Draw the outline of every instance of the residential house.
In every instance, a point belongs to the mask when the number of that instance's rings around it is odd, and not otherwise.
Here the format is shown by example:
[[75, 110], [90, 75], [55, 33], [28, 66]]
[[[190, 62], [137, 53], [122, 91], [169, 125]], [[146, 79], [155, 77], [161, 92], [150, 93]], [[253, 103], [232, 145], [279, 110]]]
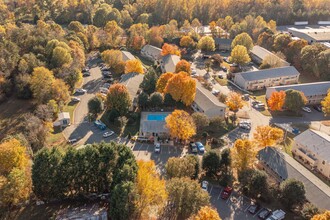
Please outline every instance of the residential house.
[[306, 97], [308, 101], [307, 104], [313, 105], [314, 104], [320, 104], [320, 103], [326, 96], [330, 88], [330, 81], [325, 81], [327, 82], [322, 82], [308, 83], [291, 85], [270, 87], [266, 89], [266, 99], [270, 98], [271, 94], [276, 91], [285, 91], [291, 89], [299, 91], [303, 93]]
[[257, 71], [253, 71], [238, 73], [235, 74], [234, 81], [237, 85], [246, 90], [254, 91], [257, 90], [261, 90], [268, 87], [283, 85], [293, 84], [298, 83], [300, 73], [296, 69], [296, 68], [292, 66], [284, 67], [270, 69], [266, 69]]
[[132, 111], [136, 106], [137, 108], [137, 95], [139, 94], [140, 90], [140, 84], [142, 83], [144, 76], [144, 74], [133, 73], [129, 73], [127, 74], [123, 74], [121, 77], [120, 83], [126, 86], [129, 94], [130, 95], [131, 103], [130, 111]]
[[69, 112], [62, 112], [58, 114], [58, 118], [57, 121], [56, 120], [53, 124], [53, 126], [58, 126], [65, 127], [70, 125], [71, 123], [70, 115]]
[[250, 52], [251, 57], [254, 62], [259, 65], [261, 64], [266, 57], [273, 57], [280, 60], [281, 66], [290, 66], [290, 63], [289, 63], [284, 60], [280, 58], [276, 55], [264, 48], [257, 45], [255, 46], [254, 46]]
[[166, 123], [165, 118], [172, 112], [141, 112], [140, 127], [139, 136], [148, 138], [153, 137], [158, 137], [165, 138], [169, 137], [169, 131], [166, 126]]
[[121, 51], [122, 55], [122, 60], [126, 62], [126, 61], [131, 60], [137, 59], [129, 52], [127, 51]]
[[143, 56], [151, 61], [156, 62], [154, 61], [159, 61], [161, 58], [162, 57], [161, 54], [162, 49], [151, 45], [145, 45], [141, 50], [141, 55]]
[[231, 49], [232, 39], [220, 38], [214, 38], [215, 44], [216, 49], [221, 50], [230, 51]]
[[303, 162], [306, 166], [306, 167], [319, 172], [323, 174], [326, 178], [330, 179], [330, 136], [322, 132], [313, 130], [312, 129], [308, 129], [294, 138], [294, 144], [292, 148], [292, 153], [294, 157]]
[[224, 118], [226, 109], [227, 106], [219, 101], [217, 97], [213, 95], [210, 91], [203, 87], [201, 83], [197, 81], [196, 88], [196, 93], [194, 101], [192, 105], [192, 107], [195, 112], [199, 112], [203, 113], [209, 117], [209, 118], [218, 117]]
[[330, 187], [323, 182], [311, 172], [293, 158], [284, 152], [280, 151], [275, 148], [267, 147], [259, 151], [258, 156], [259, 161], [258, 166], [261, 169], [267, 172], [272, 178], [276, 179], [279, 183], [287, 179], [295, 179], [301, 181], [305, 187], [306, 195], [307, 200], [308, 200], [319, 208], [330, 210]]
[[330, 27], [311, 28], [298, 29], [293, 27], [292, 28], [288, 28], [288, 31], [292, 36], [304, 39], [309, 43], [328, 42], [330, 42]]
[[176, 68], [176, 64], [180, 61], [180, 57], [176, 55], [172, 55], [170, 54], [168, 55], [163, 57], [160, 64], [161, 69], [163, 73], [168, 72], [172, 72], [174, 73]]

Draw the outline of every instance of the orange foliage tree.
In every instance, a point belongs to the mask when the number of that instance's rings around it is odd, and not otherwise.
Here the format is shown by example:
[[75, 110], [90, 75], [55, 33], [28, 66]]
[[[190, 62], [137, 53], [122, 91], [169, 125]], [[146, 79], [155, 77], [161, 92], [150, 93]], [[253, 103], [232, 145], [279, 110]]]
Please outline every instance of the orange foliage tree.
[[177, 73], [183, 71], [188, 73], [191, 74], [191, 64], [187, 61], [183, 59], [179, 61], [176, 66], [175, 71]]
[[170, 115], [166, 117], [166, 126], [169, 130], [171, 137], [180, 139], [181, 140], [187, 140], [196, 134], [196, 127], [192, 117], [186, 112], [182, 110], [174, 110]]
[[242, 171], [248, 168], [251, 168], [256, 159], [257, 151], [253, 142], [249, 140], [243, 140], [239, 139], [235, 141], [234, 146], [231, 150], [232, 162], [233, 167], [237, 169], [238, 171]]
[[159, 78], [156, 85], [156, 90], [161, 93], [164, 93], [164, 91], [168, 81], [174, 76], [174, 74], [170, 72], [169, 72], [162, 74]]
[[192, 220], [221, 220], [221, 218], [219, 216], [218, 212], [214, 209], [208, 206], [205, 206], [201, 208], [196, 215], [192, 217]]
[[244, 102], [241, 97], [240, 94], [239, 94], [235, 92], [230, 92], [232, 93], [229, 93], [226, 99], [226, 103], [230, 110], [234, 112], [236, 112], [244, 106]]
[[126, 61], [125, 68], [125, 73], [136, 73], [143, 74], [144, 72], [142, 64], [139, 60], [135, 59], [134, 60], [130, 60]]
[[329, 220], [330, 218], [330, 211], [326, 210], [328, 211], [323, 212], [325, 213], [314, 215], [316, 216], [313, 216], [311, 220]]
[[284, 105], [285, 101], [286, 93], [283, 91], [275, 92], [277, 91], [273, 92], [267, 102], [269, 107], [272, 111], [281, 111]]
[[176, 45], [173, 45], [165, 43], [162, 47], [162, 50], [161, 55], [164, 56], [171, 54], [174, 55], [181, 56], [181, 55], [180, 51]]
[[278, 143], [282, 141], [283, 139], [284, 132], [281, 129], [269, 126], [258, 126], [256, 129], [256, 130], [253, 135], [254, 139], [256, 142], [259, 148], [263, 148], [269, 146], [273, 146]]
[[142, 48], [145, 44], [145, 40], [143, 36], [134, 36], [132, 40], [131, 46], [133, 49], [138, 51], [142, 49]]

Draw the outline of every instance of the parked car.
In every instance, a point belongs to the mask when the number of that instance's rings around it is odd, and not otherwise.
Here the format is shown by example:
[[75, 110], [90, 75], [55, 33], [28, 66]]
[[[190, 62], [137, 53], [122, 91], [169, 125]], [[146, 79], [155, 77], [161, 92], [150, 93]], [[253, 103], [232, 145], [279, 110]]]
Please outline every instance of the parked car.
[[161, 147], [160, 143], [156, 143], [154, 150], [155, 153], [160, 153], [161, 151]]
[[77, 94], [78, 93], [82, 93], [83, 94], [87, 92], [87, 90], [79, 88], [80, 89], [76, 89]]
[[89, 67], [86, 67], [82, 69], [83, 74], [84, 72], [88, 72], [90, 70]]
[[227, 199], [229, 198], [232, 192], [232, 188], [228, 186], [222, 191], [221, 196], [221, 198], [226, 200]]
[[86, 71], [87, 72], [83, 72], [83, 76], [86, 77], [91, 75], [90, 72]]
[[140, 142], [148, 142], [149, 139], [145, 137], [138, 137], [136, 140]]
[[246, 122], [240, 122], [239, 125], [240, 128], [246, 130], [251, 130], [251, 124]]
[[249, 94], [243, 94], [241, 97], [243, 100], [248, 101], [249, 99]]
[[254, 105], [254, 108], [259, 109], [257, 110], [265, 109], [265, 104], [264, 103], [261, 103]]
[[319, 112], [322, 112], [322, 106], [321, 105], [317, 105], [312, 107]]
[[204, 153], [205, 151], [204, 145], [200, 142], [196, 142], [195, 145], [196, 143], [197, 148], [200, 153]]
[[210, 59], [212, 57], [209, 55], [203, 55], [202, 58], [205, 59]]
[[110, 84], [114, 82], [114, 79], [112, 78], [103, 78], [103, 82], [106, 83], [110, 83]]
[[194, 142], [190, 142], [189, 146], [190, 145], [191, 152], [194, 153], [198, 153], [198, 149], [196, 144]]
[[193, 69], [192, 67], [191, 75], [196, 75], [197, 73], [196, 69]]
[[202, 181], [202, 185], [201, 186], [204, 191], [208, 191], [208, 183], [209, 185], [208, 181]]
[[227, 72], [227, 68], [222, 66], [220, 68], [225, 72]]
[[215, 95], [217, 95], [221, 92], [218, 90], [212, 90], [212, 94]]
[[100, 120], [96, 120], [95, 122], [94, 120], [94, 125], [99, 128], [99, 129], [104, 130], [106, 129], [106, 125], [102, 122]]
[[100, 87], [100, 92], [106, 94], [108, 93], [109, 89], [102, 87]]
[[110, 83], [104, 83], [102, 87], [105, 88], [109, 89], [111, 85]]
[[80, 102], [82, 100], [80, 98], [76, 97], [72, 97], [71, 100], [73, 102]]
[[267, 220], [283, 220], [285, 218], [285, 214], [286, 214], [283, 210], [279, 209], [280, 210], [276, 210], [272, 212], [271, 216], [268, 217]]
[[76, 139], [69, 139], [68, 142], [70, 144], [76, 143], [78, 140]]
[[103, 135], [104, 138], [106, 138], [111, 136], [115, 133], [112, 131], [107, 131], [109, 132], [105, 132]]
[[105, 70], [103, 70], [102, 73], [103, 76], [111, 76], [112, 75], [111, 71]]
[[270, 209], [264, 208], [259, 212], [258, 217], [261, 219], [265, 219], [270, 215], [272, 211]]
[[308, 107], [302, 107], [302, 110], [308, 113], [311, 113], [312, 112], [310, 108]]
[[248, 210], [251, 214], [255, 214], [259, 211], [260, 207], [261, 206], [257, 203], [255, 203], [251, 205], [250, 206], [248, 209]]

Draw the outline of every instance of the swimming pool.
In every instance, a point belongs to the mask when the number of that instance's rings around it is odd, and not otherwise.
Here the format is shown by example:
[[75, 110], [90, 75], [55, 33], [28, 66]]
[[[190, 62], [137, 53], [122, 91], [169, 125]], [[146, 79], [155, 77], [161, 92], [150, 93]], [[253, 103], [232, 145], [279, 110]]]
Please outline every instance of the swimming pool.
[[168, 115], [166, 114], [162, 115], [158, 115], [151, 114], [147, 115], [147, 120], [150, 121], [165, 121], [165, 119]]

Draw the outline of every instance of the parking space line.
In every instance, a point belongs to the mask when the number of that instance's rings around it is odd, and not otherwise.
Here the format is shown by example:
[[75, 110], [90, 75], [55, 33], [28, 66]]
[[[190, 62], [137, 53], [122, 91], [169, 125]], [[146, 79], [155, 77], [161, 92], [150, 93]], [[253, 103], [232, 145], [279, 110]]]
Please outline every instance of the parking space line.
[[246, 209], [243, 211], [246, 212], [251, 205], [248, 205]]
[[212, 185], [209, 193], [211, 194], [213, 187]]
[[219, 195], [217, 199], [217, 201], [220, 197], [223, 190], [223, 187], [220, 191]]
[[232, 196], [233, 195], [230, 195], [226, 202], [226, 204], [228, 204], [230, 199]]
[[263, 208], [258, 209], [260, 210], [252, 217], [255, 217], [260, 213]]

